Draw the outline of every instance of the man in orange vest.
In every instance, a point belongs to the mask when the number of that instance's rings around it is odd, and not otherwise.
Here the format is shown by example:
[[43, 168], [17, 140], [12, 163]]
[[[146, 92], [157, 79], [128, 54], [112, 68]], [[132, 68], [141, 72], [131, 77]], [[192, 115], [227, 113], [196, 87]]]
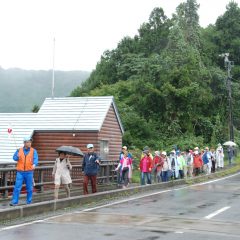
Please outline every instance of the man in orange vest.
[[27, 195], [26, 203], [29, 204], [32, 202], [33, 184], [33, 172], [38, 163], [38, 156], [37, 151], [33, 148], [31, 147], [32, 141], [33, 140], [29, 137], [25, 137], [24, 140], [24, 146], [16, 151], [14, 155], [13, 156], [13, 160], [17, 161], [17, 167], [16, 179], [13, 193], [12, 200], [10, 204], [12, 206], [14, 206], [18, 204], [19, 197], [22, 187], [24, 181], [26, 185]]

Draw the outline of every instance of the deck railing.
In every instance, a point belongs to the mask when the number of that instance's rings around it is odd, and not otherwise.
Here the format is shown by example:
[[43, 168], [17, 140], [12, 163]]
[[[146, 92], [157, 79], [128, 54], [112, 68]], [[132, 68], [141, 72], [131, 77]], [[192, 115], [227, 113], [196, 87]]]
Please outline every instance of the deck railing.
[[[54, 186], [52, 174], [54, 163], [53, 161], [41, 161], [34, 171], [34, 184], [36, 192], [44, 192], [45, 189], [48, 189]], [[15, 182], [16, 176], [16, 168], [15, 163], [5, 164], [0, 164], [0, 193], [2, 197], [8, 197], [13, 190]], [[105, 184], [116, 181], [117, 175], [114, 170], [117, 164], [117, 161], [102, 160], [100, 165], [100, 169], [97, 178], [97, 184]], [[80, 184], [83, 182], [82, 165], [75, 162], [71, 162], [72, 164], [71, 176], [73, 184]], [[25, 185], [23, 185], [24, 190]]]

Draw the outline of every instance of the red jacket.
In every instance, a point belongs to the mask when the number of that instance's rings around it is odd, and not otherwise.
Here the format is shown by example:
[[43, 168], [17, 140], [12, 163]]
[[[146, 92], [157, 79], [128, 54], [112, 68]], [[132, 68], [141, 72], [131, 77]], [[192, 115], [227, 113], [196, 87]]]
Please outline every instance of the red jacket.
[[162, 157], [158, 156], [155, 156], [153, 160], [153, 166], [156, 167], [157, 172], [161, 171], [163, 166], [164, 161], [163, 161]]
[[203, 166], [203, 162], [201, 156], [199, 155], [194, 155], [193, 160], [194, 169], [195, 168], [199, 168]]
[[140, 169], [142, 173], [143, 169], [143, 164], [144, 158], [147, 158], [147, 172], [151, 172], [152, 168], [152, 158], [149, 156], [145, 156], [141, 159], [140, 164]]

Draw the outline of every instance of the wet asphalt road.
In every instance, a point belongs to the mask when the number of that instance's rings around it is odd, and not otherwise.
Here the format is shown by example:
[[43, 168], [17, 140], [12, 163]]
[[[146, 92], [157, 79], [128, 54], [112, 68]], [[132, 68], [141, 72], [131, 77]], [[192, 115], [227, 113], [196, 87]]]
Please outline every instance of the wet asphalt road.
[[174, 240], [190, 239], [195, 240], [201, 239], [212, 240], [223, 240], [240, 239], [240, 174], [225, 179], [197, 185], [172, 188], [165, 190], [144, 195], [138, 195], [125, 200], [121, 200], [117, 203], [115, 202], [94, 208], [77, 211], [31, 223], [27, 225], [22, 225], [10, 227], [0, 228], [0, 240], [14, 240], [18, 239], [25, 240], [64, 240], [69, 239], [104, 240], [108, 239], [115, 240], [131, 239], [138, 240], [155, 240], [159, 239]]

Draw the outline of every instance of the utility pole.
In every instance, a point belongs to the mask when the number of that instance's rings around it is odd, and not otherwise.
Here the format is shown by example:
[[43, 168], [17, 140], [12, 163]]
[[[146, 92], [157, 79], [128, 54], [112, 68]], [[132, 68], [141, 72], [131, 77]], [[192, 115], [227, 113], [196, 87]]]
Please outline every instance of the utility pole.
[[52, 70], [52, 99], [54, 99], [54, 95], [55, 83], [55, 37], [53, 40], [53, 57], [52, 55], [53, 59], [52, 58], [53, 62], [52, 65], [53, 63]]
[[233, 61], [229, 61], [229, 53], [225, 53], [220, 55], [222, 57], [224, 57], [224, 65], [227, 70], [227, 83], [228, 97], [229, 115], [229, 130], [230, 140], [234, 142], [234, 138], [233, 121], [232, 104], [232, 87], [231, 78], [232, 78], [231, 74], [231, 70], [234, 65], [234, 63]]

